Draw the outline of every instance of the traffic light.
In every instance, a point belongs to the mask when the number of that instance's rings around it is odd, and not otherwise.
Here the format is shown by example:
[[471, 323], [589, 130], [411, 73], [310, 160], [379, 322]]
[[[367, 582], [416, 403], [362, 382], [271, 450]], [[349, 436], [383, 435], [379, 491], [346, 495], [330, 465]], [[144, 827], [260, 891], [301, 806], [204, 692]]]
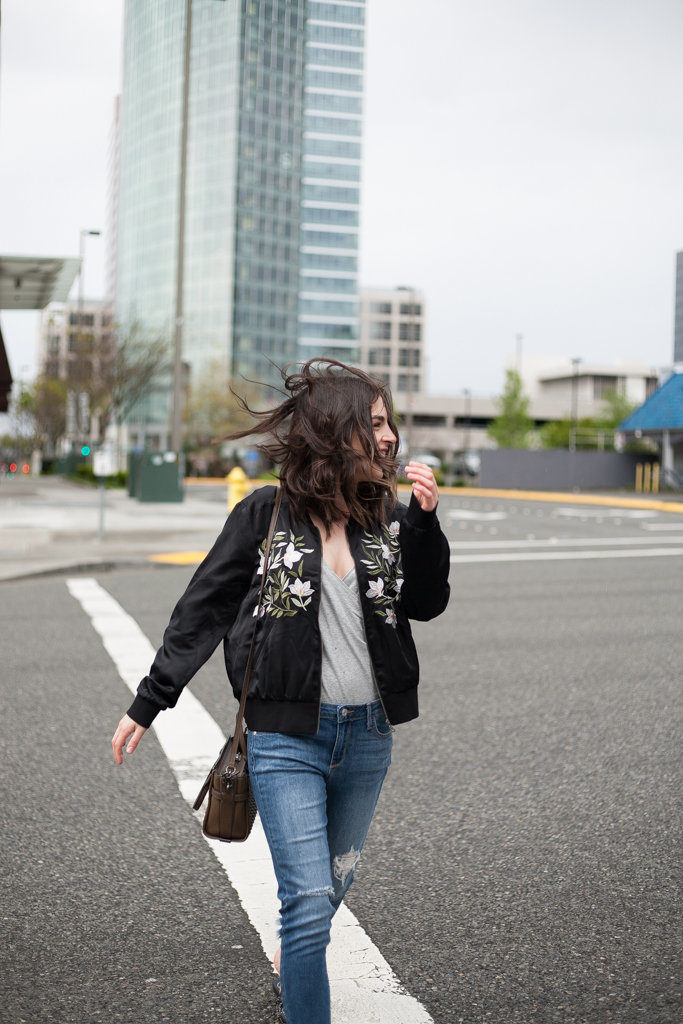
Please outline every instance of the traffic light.
[[85, 457], [87, 457], [90, 453], [90, 447], [87, 445], [83, 445], [81, 448], [81, 455]]
[[16, 473], [18, 467], [16, 462], [12, 462], [9, 466], [9, 472], [12, 474]]

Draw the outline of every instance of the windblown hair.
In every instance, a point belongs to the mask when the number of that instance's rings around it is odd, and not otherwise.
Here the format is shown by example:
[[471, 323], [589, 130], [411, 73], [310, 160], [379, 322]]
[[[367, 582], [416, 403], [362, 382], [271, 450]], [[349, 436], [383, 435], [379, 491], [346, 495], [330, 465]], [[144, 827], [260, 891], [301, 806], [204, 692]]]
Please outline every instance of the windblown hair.
[[[258, 421], [253, 427], [231, 434], [227, 440], [255, 434], [268, 435], [266, 440], [257, 446], [259, 451], [279, 467], [280, 482], [296, 518], [301, 519], [308, 512], [318, 516], [327, 530], [348, 514], [366, 528], [386, 519], [386, 506], [395, 504], [398, 433], [393, 417], [391, 396], [387, 386], [364, 372], [333, 359], [310, 359], [291, 373], [289, 367], [282, 370], [284, 401], [274, 408], [258, 411], [252, 409], [237, 395], [241, 405]], [[397, 440], [384, 455], [379, 451], [374, 438], [371, 408], [379, 397], [384, 402], [389, 426]]]

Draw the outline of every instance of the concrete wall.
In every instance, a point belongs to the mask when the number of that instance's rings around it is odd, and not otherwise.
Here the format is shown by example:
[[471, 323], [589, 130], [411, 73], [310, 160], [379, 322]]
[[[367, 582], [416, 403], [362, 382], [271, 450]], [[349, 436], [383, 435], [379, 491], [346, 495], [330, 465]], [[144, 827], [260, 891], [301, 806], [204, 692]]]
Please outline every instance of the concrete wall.
[[479, 486], [483, 488], [528, 489], [535, 490], [610, 489], [633, 488], [635, 481], [636, 464], [651, 460], [644, 456], [604, 451], [587, 451], [549, 450], [545, 451], [506, 449], [482, 450]]

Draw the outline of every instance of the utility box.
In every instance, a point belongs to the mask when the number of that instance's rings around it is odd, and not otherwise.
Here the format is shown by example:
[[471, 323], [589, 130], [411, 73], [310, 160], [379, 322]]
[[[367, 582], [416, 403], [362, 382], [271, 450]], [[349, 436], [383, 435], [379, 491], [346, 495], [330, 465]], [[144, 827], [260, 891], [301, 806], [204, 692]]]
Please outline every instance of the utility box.
[[140, 451], [130, 451], [127, 457], [127, 492], [130, 497], [137, 497], [138, 481], [141, 461], [144, 453]]
[[139, 454], [139, 462], [136, 469], [136, 481], [134, 495], [142, 502], [182, 502], [184, 498], [184, 454], [175, 452], [143, 452]]

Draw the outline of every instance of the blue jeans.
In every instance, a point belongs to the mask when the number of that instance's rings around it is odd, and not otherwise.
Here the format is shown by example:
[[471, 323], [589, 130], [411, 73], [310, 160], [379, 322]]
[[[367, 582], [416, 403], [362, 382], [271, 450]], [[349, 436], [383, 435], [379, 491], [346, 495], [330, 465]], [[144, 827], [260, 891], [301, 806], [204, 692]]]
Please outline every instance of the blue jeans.
[[281, 976], [283, 1000], [287, 1024], [330, 1024], [330, 996], [326, 965], [326, 949], [329, 942], [331, 920], [351, 883], [391, 758], [392, 732], [379, 700], [367, 705], [322, 705], [318, 734], [306, 736], [248, 731], [248, 752], [251, 783], [274, 864], [281, 910]]

